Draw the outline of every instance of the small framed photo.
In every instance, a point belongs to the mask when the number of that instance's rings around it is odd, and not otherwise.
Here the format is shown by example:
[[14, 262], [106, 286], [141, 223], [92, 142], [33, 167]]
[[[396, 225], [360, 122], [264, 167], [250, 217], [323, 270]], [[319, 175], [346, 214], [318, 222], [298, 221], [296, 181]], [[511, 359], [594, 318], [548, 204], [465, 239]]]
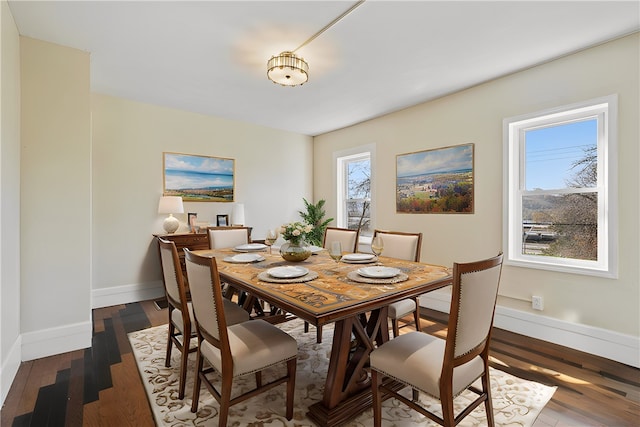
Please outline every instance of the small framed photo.
[[197, 213], [188, 213], [188, 222], [190, 229], [192, 233], [196, 233], [197, 232], [196, 225], [197, 217]]
[[216, 225], [219, 226], [229, 226], [229, 215], [225, 214], [220, 214], [216, 216]]

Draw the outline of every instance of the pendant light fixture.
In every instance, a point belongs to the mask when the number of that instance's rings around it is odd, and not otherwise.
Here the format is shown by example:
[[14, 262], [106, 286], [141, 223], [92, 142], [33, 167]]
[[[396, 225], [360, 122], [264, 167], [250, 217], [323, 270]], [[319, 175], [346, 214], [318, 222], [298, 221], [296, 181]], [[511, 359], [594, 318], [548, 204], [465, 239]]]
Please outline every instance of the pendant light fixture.
[[303, 58], [296, 55], [295, 52], [309, 43], [330, 28], [344, 17], [361, 5], [366, 0], [360, 0], [343, 13], [328, 24], [292, 51], [284, 51], [277, 55], [272, 56], [267, 63], [267, 75], [270, 80], [277, 84], [291, 87], [304, 84], [308, 81], [309, 73], [309, 68], [308, 64]]

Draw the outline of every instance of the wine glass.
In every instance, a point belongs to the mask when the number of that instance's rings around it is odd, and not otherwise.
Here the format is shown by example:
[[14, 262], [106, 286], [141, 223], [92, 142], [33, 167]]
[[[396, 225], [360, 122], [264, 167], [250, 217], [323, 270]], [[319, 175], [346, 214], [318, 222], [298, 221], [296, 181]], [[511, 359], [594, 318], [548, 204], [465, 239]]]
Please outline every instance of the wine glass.
[[277, 231], [273, 229], [269, 229], [267, 232], [265, 240], [265, 244], [270, 247], [269, 248], [269, 254], [271, 254], [271, 246], [274, 244], [278, 237], [278, 235]]
[[380, 256], [382, 254], [384, 246], [383, 242], [382, 237], [378, 235], [372, 239], [371, 247], [372, 251], [376, 256]]
[[342, 246], [340, 241], [334, 241], [330, 243], [329, 253], [330, 257], [337, 263], [339, 262], [342, 256]]

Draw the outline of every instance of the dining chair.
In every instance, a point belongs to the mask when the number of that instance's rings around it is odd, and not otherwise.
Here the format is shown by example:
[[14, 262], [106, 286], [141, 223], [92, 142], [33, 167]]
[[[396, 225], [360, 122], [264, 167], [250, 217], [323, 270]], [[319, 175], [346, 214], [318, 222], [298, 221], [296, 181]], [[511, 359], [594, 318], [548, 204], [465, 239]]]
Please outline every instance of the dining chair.
[[242, 226], [212, 226], [207, 228], [207, 230], [209, 241], [209, 249], [231, 248], [240, 245], [250, 243], [250, 238], [251, 228]]
[[[359, 230], [334, 227], [326, 227], [323, 236], [323, 248], [328, 249], [330, 248], [331, 242], [340, 241], [343, 251], [356, 254], [358, 246]], [[317, 326], [316, 331], [316, 339], [317, 343], [322, 343], [322, 326]], [[309, 323], [305, 321], [304, 328], [305, 334], [309, 329]]]
[[[421, 254], [422, 233], [414, 233], [395, 231], [388, 231], [375, 229], [372, 237], [381, 236], [383, 243], [383, 250], [382, 254], [387, 257], [419, 262]], [[391, 304], [388, 306], [388, 317], [391, 321], [394, 338], [399, 335], [399, 328], [398, 321], [413, 312], [416, 331], [421, 331], [419, 307], [419, 297], [402, 300]]]
[[[209, 245], [209, 249], [232, 248], [241, 245], [251, 243], [250, 233], [251, 235], [251, 227], [239, 226], [209, 226], [207, 230]], [[243, 305], [248, 296], [247, 294], [238, 290], [227, 284], [223, 284], [225, 298], [232, 299], [234, 294], [238, 294], [238, 304]], [[260, 314], [263, 314], [263, 307], [257, 301], [251, 304]]]
[[[202, 381], [220, 405], [218, 426], [226, 426], [230, 406], [234, 405], [283, 383], [286, 383], [286, 419], [291, 420], [293, 416], [293, 410], [297, 356], [297, 343], [295, 339], [277, 327], [263, 320], [252, 320], [232, 325], [228, 324], [215, 257], [198, 256], [185, 248], [185, 259], [189, 278], [198, 342], [196, 368], [196, 376], [191, 411], [197, 412], [201, 385]], [[237, 377], [255, 372], [256, 387], [232, 398], [231, 394], [233, 381]], [[278, 364], [286, 364], [286, 373], [264, 385], [262, 381], [262, 370]], [[219, 388], [206, 376], [214, 370], [221, 376]], [[205, 360], [208, 366], [204, 367]]]
[[323, 241], [323, 247], [328, 249], [333, 241], [340, 241], [342, 246], [343, 251], [353, 253], [357, 252], [358, 244], [359, 230], [355, 229], [351, 229], [334, 227], [326, 227], [324, 232]]
[[[191, 346], [191, 339], [196, 337], [195, 330], [192, 326], [193, 322], [193, 312], [191, 302], [189, 302], [187, 286], [183, 274], [175, 242], [158, 238], [162, 272], [166, 298], [168, 302], [168, 334], [165, 366], [170, 367], [172, 347], [175, 343], [176, 348], [181, 352], [181, 358], [179, 384], [179, 399], [184, 398], [186, 377], [186, 372], [189, 353], [196, 351], [196, 348]], [[249, 314], [239, 306], [227, 300], [229, 322], [234, 324], [243, 321], [249, 320]]]
[[[491, 397], [489, 363], [489, 347], [502, 266], [503, 256], [501, 252], [493, 258], [469, 263], [453, 263], [453, 288], [446, 340], [421, 332], [411, 332], [392, 339], [374, 350], [370, 355], [373, 402], [374, 426], [379, 427], [381, 423], [381, 401], [390, 395], [425, 416], [443, 426], [455, 426], [484, 401], [488, 427], [495, 425]], [[419, 404], [417, 396], [419, 390], [441, 401], [442, 418]], [[467, 389], [479, 396], [473, 402], [455, 415], [453, 403], [454, 398]], [[413, 400], [402, 395], [399, 391], [408, 386], [413, 388]], [[474, 384], [480, 378], [481, 388]]]

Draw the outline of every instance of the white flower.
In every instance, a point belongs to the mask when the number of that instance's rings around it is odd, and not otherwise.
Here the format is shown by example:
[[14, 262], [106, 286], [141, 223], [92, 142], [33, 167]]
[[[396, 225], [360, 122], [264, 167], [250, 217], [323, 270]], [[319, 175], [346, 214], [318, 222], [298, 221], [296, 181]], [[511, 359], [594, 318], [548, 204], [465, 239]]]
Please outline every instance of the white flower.
[[292, 235], [295, 236], [299, 236], [301, 233], [302, 232], [298, 229], [294, 229], [296, 230], [293, 230]]

